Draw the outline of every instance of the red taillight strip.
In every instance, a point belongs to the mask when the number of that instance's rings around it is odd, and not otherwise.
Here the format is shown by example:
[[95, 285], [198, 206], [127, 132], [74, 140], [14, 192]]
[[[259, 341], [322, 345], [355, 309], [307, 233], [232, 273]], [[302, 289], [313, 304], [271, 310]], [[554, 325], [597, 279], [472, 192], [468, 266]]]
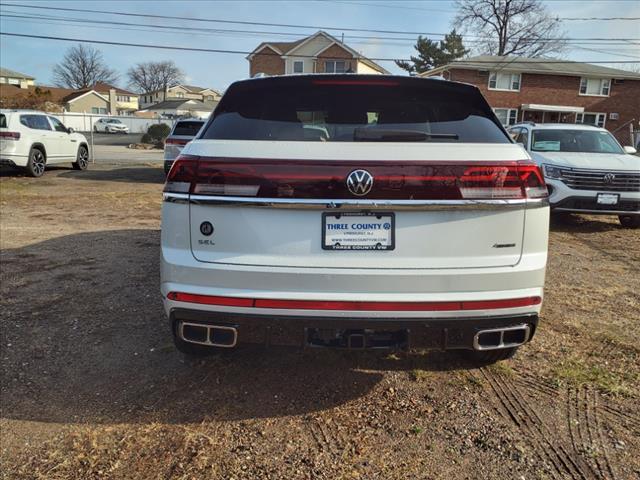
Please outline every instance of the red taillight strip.
[[183, 139], [179, 139], [167, 138], [165, 141], [165, 145], [168, 144], [182, 145], [186, 145], [190, 140]]
[[313, 310], [377, 311], [452, 311], [512, 308], [537, 305], [541, 303], [541, 297], [537, 296], [520, 298], [482, 301], [419, 302], [382, 302], [360, 301], [324, 301], [302, 300], [256, 299], [202, 295], [179, 292], [170, 292], [166, 297], [171, 300], [199, 304], [276, 309]]
[[0, 138], [6, 138], [15, 140], [19, 140], [21, 136], [20, 132], [4, 131], [0, 132]]

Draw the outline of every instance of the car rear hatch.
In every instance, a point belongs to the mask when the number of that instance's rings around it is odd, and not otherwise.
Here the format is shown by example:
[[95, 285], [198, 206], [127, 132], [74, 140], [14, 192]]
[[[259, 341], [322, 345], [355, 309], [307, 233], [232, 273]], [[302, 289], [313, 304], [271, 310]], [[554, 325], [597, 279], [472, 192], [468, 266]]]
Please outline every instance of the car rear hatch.
[[165, 140], [164, 153], [165, 160], [172, 160], [178, 157], [185, 145], [195, 137], [204, 123], [205, 122], [192, 120], [194, 121], [178, 121], [170, 134]]
[[198, 261], [252, 266], [385, 269], [424, 269], [507, 266], [516, 264], [521, 256], [526, 205], [530, 198], [547, 196], [538, 168], [529, 161], [521, 147], [511, 143], [476, 88], [434, 80], [344, 76], [317, 76], [297, 79], [274, 79], [240, 82], [231, 87], [199, 139], [189, 145], [170, 174], [164, 191], [188, 195], [192, 253]]

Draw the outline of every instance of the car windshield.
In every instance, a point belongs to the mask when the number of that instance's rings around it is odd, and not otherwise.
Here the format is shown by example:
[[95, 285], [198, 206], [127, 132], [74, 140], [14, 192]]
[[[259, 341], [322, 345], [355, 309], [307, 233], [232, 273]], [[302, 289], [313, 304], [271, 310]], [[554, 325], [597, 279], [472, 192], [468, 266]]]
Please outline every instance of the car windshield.
[[475, 88], [450, 82], [413, 78], [390, 78], [374, 79], [369, 76], [337, 75], [330, 78], [326, 76], [308, 77], [277, 77], [239, 82], [229, 88], [200, 137], [207, 139], [311, 141], [334, 142], [455, 142], [508, 143], [509, 139], [483, 98]]
[[110, 123], [121, 124], [123, 122], [120, 122], [120, 121], [116, 119], [111, 119], [113, 120], [109, 120], [108, 123]]
[[544, 129], [533, 130], [532, 136], [531, 150], [539, 152], [574, 152], [597, 153], [612, 153], [619, 154], [624, 153], [621, 147], [612, 135], [608, 132], [600, 130], [593, 130], [551, 129], [545, 130]]

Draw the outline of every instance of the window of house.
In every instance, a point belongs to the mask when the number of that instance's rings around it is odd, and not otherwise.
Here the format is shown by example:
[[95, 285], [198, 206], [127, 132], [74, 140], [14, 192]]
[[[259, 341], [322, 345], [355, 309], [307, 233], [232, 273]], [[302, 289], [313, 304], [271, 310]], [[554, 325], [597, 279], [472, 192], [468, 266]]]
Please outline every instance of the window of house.
[[521, 75], [519, 74], [504, 73], [498, 72], [491, 72], [489, 78], [489, 83], [488, 87], [492, 90], [498, 90], [519, 91], [521, 82]]
[[325, 61], [325, 73], [345, 73], [346, 69], [346, 65], [345, 61]]
[[494, 108], [494, 112], [496, 116], [499, 120], [503, 126], [513, 125], [513, 124], [517, 123], [517, 109], [499, 108]]
[[293, 72], [296, 73], [303, 73], [304, 69], [304, 65], [303, 61], [294, 61], [293, 64]]
[[610, 91], [611, 81], [610, 79], [581, 78], [580, 85], [579, 93], [582, 95], [595, 96], [608, 96]]
[[116, 98], [118, 102], [129, 102], [131, 101], [129, 96], [117, 96], [117, 98]]
[[209, 95], [207, 96], [206, 96], [205, 100], [208, 101], [213, 101], [214, 97], [213, 99], [213, 96]]
[[184, 93], [182, 92], [176, 92], [176, 97], [179, 98], [184, 98]]
[[588, 113], [576, 113], [576, 123], [579, 123], [595, 125], [602, 128], [604, 127], [606, 118], [606, 113]]
[[106, 108], [98, 107], [92, 107], [92, 114], [106, 114], [108, 113]]

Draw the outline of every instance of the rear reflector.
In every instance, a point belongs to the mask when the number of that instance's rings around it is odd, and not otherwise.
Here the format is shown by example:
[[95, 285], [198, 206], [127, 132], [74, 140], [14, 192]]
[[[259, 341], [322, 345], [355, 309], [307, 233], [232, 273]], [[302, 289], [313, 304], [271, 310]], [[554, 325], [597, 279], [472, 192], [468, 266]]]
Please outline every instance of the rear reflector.
[[20, 132], [0, 131], [0, 137], [1, 139], [14, 140], [19, 140], [21, 135]]
[[373, 186], [365, 199], [405, 200], [507, 199], [543, 198], [547, 196], [547, 189], [538, 166], [528, 161], [496, 162], [423, 162], [378, 161], [374, 162], [352, 161], [327, 161], [215, 158], [182, 155], [175, 161], [167, 179], [164, 192], [271, 198], [338, 199], [354, 198], [347, 188], [346, 179], [350, 173], [357, 169], [366, 169], [373, 177]]
[[508, 299], [481, 301], [420, 302], [380, 302], [358, 301], [322, 301], [300, 300], [258, 299], [200, 295], [178, 292], [171, 292], [166, 296], [170, 300], [198, 304], [276, 309], [309, 310], [334, 310], [357, 311], [449, 311], [472, 310], [485, 310], [522, 307], [541, 304], [541, 297], [537, 296], [512, 299]]

